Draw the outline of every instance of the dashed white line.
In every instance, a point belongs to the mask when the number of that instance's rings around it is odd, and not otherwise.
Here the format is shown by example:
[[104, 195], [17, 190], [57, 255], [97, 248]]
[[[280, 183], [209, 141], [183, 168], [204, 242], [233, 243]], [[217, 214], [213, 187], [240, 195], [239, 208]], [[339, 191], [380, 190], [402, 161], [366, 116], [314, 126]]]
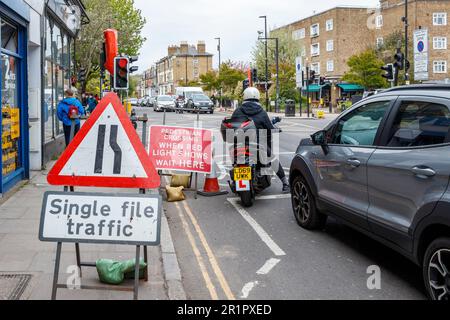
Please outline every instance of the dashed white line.
[[282, 260], [278, 259], [272, 258], [265, 263], [263, 267], [258, 270], [257, 273], [259, 275], [266, 275]]
[[250, 293], [254, 288], [254, 287], [258, 285], [258, 281], [253, 281], [255, 282], [250, 282], [245, 285], [242, 290], [240, 298], [245, 299], [247, 299], [248, 298]]
[[286, 254], [273, 240], [269, 235], [243, 207], [238, 203], [238, 199], [234, 198], [230, 198], [226, 200], [228, 200], [235, 208], [241, 215], [250, 225], [262, 240], [276, 256], [285, 256]]

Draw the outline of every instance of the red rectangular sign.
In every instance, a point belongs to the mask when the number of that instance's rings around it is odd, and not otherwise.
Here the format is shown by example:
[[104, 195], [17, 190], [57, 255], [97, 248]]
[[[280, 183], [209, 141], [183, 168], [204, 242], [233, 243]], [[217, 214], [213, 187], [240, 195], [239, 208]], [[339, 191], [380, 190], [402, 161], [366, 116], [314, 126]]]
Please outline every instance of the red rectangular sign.
[[159, 170], [171, 170], [203, 173], [210, 174], [212, 170], [212, 161], [213, 135], [211, 130], [195, 128], [191, 128], [167, 126], [150, 126], [150, 143], [149, 154], [155, 167]]

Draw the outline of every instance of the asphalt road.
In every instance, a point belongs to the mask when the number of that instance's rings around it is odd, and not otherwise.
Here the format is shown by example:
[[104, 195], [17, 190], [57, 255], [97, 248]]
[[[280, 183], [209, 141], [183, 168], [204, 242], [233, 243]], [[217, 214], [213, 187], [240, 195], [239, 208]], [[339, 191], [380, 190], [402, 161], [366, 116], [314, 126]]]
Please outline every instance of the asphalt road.
[[[421, 277], [421, 270], [412, 263], [395, 252], [330, 218], [325, 230], [320, 232], [309, 232], [298, 227], [292, 212], [290, 196], [280, 195], [281, 183], [274, 178], [272, 187], [264, 192], [251, 209], [243, 209], [233, 194], [209, 198], [200, 197], [196, 200], [192, 193], [186, 192], [188, 200], [184, 202], [167, 204], [165, 208], [174, 240], [183, 278], [183, 282], [188, 298], [204, 300], [215, 299], [287, 300], [298, 299], [379, 299], [388, 300], [425, 298]], [[305, 120], [288, 118], [280, 124], [283, 131], [280, 138], [280, 160], [287, 171], [300, 140], [323, 128], [329, 120]], [[195, 115], [167, 113], [166, 125], [194, 126]], [[200, 120], [205, 128], [218, 129], [225, 114], [217, 113], [213, 115], [201, 115]], [[370, 290], [367, 284], [374, 266], [379, 268], [381, 275], [381, 289]], [[151, 108], [136, 108], [138, 114], [148, 113], [151, 124], [162, 124], [163, 113], [154, 113]], [[220, 181], [223, 190], [229, 190], [227, 184], [228, 176]], [[203, 176], [198, 186], [203, 187]]]

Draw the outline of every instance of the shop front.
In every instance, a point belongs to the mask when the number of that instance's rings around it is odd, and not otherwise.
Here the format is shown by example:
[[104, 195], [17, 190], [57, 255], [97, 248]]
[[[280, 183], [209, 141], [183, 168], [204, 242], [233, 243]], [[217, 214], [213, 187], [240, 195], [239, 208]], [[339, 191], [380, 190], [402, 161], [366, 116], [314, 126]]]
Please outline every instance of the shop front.
[[64, 141], [62, 125], [57, 117], [57, 105], [64, 97], [65, 90], [73, 87], [73, 76], [76, 74], [75, 69], [75, 43], [77, 34], [81, 28], [84, 18], [86, 18], [83, 5], [80, 1], [65, 1], [49, 0], [45, 9], [43, 21], [44, 20], [43, 65], [42, 70], [43, 74], [42, 129], [43, 153], [43, 164], [44, 164], [56, 157], [62, 152], [65, 146]]
[[1, 142], [2, 148], [0, 193], [4, 194], [20, 181], [29, 178], [29, 147], [28, 124], [27, 66], [27, 45], [28, 23], [28, 12], [27, 8], [11, 1], [0, 1], [1, 38], [0, 61], [1, 109]]

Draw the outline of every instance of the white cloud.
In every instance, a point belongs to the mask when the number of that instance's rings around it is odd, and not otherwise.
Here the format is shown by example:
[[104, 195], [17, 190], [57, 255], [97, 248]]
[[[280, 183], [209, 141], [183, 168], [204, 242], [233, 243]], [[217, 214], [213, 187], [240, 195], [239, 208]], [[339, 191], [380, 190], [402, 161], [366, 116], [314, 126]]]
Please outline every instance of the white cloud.
[[324, 0], [320, 1], [300, 0], [170, 0], [163, 1], [155, 0], [135, 0], [135, 6], [142, 11], [147, 20], [143, 33], [147, 40], [142, 49], [138, 64], [141, 72], [166, 55], [168, 45], [178, 44], [182, 41], [187, 41], [191, 44], [196, 44], [200, 39], [206, 42], [207, 51], [214, 54], [214, 66], [217, 66], [217, 41], [213, 39], [220, 36], [222, 44], [222, 60], [251, 61], [251, 52], [257, 38], [257, 30], [264, 30], [264, 20], [257, 18], [262, 15], [267, 15], [269, 30], [295, 21], [321, 11], [340, 5], [371, 6], [377, 6], [380, 0]]

